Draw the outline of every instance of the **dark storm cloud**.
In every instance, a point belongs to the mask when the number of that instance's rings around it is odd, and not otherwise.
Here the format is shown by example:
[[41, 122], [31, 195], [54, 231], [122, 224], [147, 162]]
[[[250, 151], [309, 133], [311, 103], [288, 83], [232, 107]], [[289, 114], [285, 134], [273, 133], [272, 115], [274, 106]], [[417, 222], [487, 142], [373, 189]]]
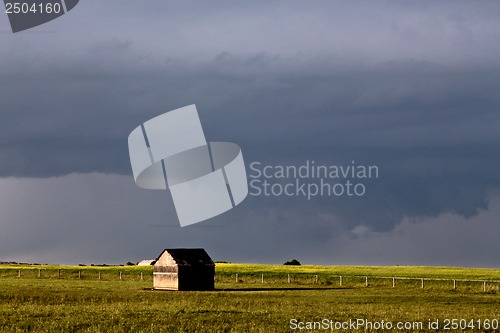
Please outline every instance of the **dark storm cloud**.
[[251, 209], [256, 198], [247, 198], [240, 206], [214, 219], [185, 228], [180, 228], [167, 192], [139, 190], [130, 178], [125, 176], [94, 174], [74, 174], [62, 177], [37, 179], [0, 179], [2, 220], [0, 220], [0, 249], [2, 261], [13, 261], [74, 264], [116, 264], [156, 257], [164, 247], [205, 247], [213, 259], [240, 262], [281, 263], [294, 257], [305, 264], [320, 264], [443, 265], [495, 267], [500, 250], [497, 239], [499, 225], [496, 220], [500, 209], [500, 198], [497, 193], [492, 199], [489, 211], [481, 211], [476, 217], [466, 219], [450, 213], [413, 224], [406, 218], [391, 232], [376, 232], [367, 227], [356, 227], [349, 233], [341, 227], [332, 213], [326, 214], [313, 209], [306, 210], [284, 209], [279, 204], [275, 207], [261, 206], [257, 209]]
[[[449, 213], [471, 218], [489, 207], [491, 193], [500, 187], [500, 112], [500, 45], [497, 41], [500, 30], [497, 2], [484, 2], [482, 7], [468, 2], [422, 2], [403, 6], [396, 2], [359, 3], [286, 1], [241, 3], [215, 2], [194, 7], [184, 2], [157, 2], [153, 8], [137, 3], [86, 1], [71, 13], [45, 27], [55, 33], [2, 36], [0, 75], [0, 177], [39, 178], [94, 172], [131, 176], [126, 139], [131, 130], [146, 120], [171, 109], [196, 103], [208, 141], [231, 141], [241, 145], [246, 162], [301, 165], [308, 159], [324, 164], [360, 164], [379, 166], [381, 178], [370, 181], [364, 198], [287, 198], [249, 197], [241, 207], [202, 225], [216, 229], [222, 224], [228, 233], [209, 232], [212, 241], [204, 244], [221, 256], [235, 246], [227, 235], [250, 232], [254, 229], [266, 234], [252, 234], [262, 244], [289, 244], [283, 247], [267, 245], [253, 257], [260, 260], [264, 251], [274, 251], [274, 259], [291, 251], [299, 240], [306, 250], [314, 243], [325, 244], [364, 228], [377, 238], [377, 232], [391, 230], [403, 220], [419, 221]], [[169, 239], [180, 247], [203, 238], [203, 226], [195, 226]], [[248, 243], [245, 258], [252, 258], [251, 247]], [[111, 214], [109, 221], [128, 218]], [[124, 234], [117, 241], [130, 242], [129, 236]], [[163, 212], [152, 210], [159, 221]]]
[[[31, 177], [57, 176], [75, 172], [96, 172], [130, 174], [126, 139], [130, 131], [138, 124], [169, 109], [193, 103], [197, 103], [208, 140], [233, 140], [243, 147], [246, 160], [272, 164], [302, 164], [306, 159], [322, 163], [348, 164], [352, 161], [380, 166], [380, 179], [372, 182], [364, 198], [317, 199], [319, 206], [297, 199], [302, 210], [333, 211], [348, 229], [363, 223], [379, 230], [389, 229], [405, 216], [436, 216], [445, 212], [455, 212], [464, 216], [474, 216], [479, 209], [488, 207], [488, 193], [500, 185], [500, 155], [496, 154], [500, 140], [499, 98], [494, 87], [500, 87], [500, 71], [495, 68], [448, 66], [413, 61], [398, 63], [363, 65], [316, 64], [312, 61], [259, 54], [243, 57], [224, 53], [209, 61], [193, 65], [181, 60], [160, 65], [142, 64], [135, 59], [103, 68], [80, 64], [61, 72], [50, 67], [25, 78], [9, 80], [10, 95], [4, 104], [10, 112], [2, 121], [2, 176]], [[289, 205], [292, 198], [267, 200], [273, 206], [283, 199]]]
[[[126, 144], [127, 134], [139, 123], [164, 111], [193, 102], [198, 104], [209, 137], [236, 135], [242, 144], [279, 146], [291, 155], [299, 149], [307, 149], [315, 154], [341, 150], [410, 150], [418, 154], [432, 151], [462, 154], [481, 154], [481, 148], [488, 151], [500, 141], [497, 129], [500, 120], [497, 111], [500, 101], [495, 87], [500, 86], [500, 71], [493, 67], [487, 72], [481, 68], [465, 70], [423, 63], [411, 63], [379, 65], [318, 68], [313, 62], [303, 64], [300, 59], [283, 59], [258, 55], [248, 58], [240, 58], [225, 54], [211, 61], [193, 66], [178, 60], [174, 65], [149, 66], [130, 63], [122, 67], [102, 69], [80, 64], [62, 73], [50, 67], [30, 76], [13, 76], [3, 83], [8, 93], [3, 94], [4, 111], [1, 131], [2, 149], [13, 157], [3, 159], [2, 176], [46, 176], [90, 171], [128, 173]], [[80, 157], [66, 158], [71, 150], [83, 152]], [[36, 159], [39, 163], [23, 163], [25, 159]]]

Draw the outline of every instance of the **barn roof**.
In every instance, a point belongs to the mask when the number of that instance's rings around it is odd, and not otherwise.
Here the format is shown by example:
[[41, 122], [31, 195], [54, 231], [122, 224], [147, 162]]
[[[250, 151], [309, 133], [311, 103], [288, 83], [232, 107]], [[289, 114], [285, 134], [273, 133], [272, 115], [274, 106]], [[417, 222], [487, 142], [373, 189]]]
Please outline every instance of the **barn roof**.
[[155, 261], [154, 259], [150, 259], [148, 260], [142, 260], [137, 263], [138, 266], [147, 266], [152, 265], [156, 262]]
[[176, 249], [166, 249], [157, 257], [156, 261], [166, 252], [168, 252], [179, 266], [187, 266], [206, 265], [213, 266], [214, 263], [205, 250], [201, 248], [192, 248], [194, 249], [186, 248], [180, 248]]

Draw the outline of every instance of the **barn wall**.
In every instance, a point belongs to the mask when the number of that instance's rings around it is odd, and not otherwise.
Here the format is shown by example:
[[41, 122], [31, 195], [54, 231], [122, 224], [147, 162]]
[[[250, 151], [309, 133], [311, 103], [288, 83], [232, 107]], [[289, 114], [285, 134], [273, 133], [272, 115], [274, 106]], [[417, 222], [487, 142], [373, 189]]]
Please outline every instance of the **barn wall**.
[[168, 252], [164, 252], [161, 256], [156, 262], [154, 266], [177, 266], [176, 262]]
[[214, 290], [214, 284], [215, 266], [180, 266], [179, 269], [179, 283], [178, 281], [179, 290]]
[[178, 268], [175, 262], [171, 256], [168, 252], [164, 252], [162, 256], [158, 259], [154, 266], [154, 289], [163, 289], [178, 290]]
[[155, 272], [154, 275], [154, 288], [157, 289], [161, 289], [178, 290], [178, 274], [176, 273], [171, 273]]

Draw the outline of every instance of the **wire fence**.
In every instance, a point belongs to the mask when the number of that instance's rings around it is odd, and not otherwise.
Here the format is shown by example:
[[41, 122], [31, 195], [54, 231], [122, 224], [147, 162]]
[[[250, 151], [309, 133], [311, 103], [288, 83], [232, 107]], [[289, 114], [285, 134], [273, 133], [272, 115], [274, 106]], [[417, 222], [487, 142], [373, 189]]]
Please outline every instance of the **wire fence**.
[[289, 274], [282, 276], [259, 274], [261, 275], [236, 273], [232, 275], [225, 274], [216, 276], [215, 281], [221, 283], [265, 284], [286, 284], [291, 286], [296, 285], [314, 285], [326, 287], [390, 287], [394, 288], [401, 287], [417, 287], [422, 289], [439, 287], [442, 288], [476, 290], [480, 290], [484, 292], [496, 292], [500, 291], [500, 280], [482, 279], [452, 279], [428, 277], [375, 276], [353, 275], [295, 274]]
[[144, 281], [153, 281], [153, 276], [151, 271], [132, 271], [112, 269], [114, 270], [76, 269], [58, 269], [36, 268], [23, 268], [19, 269], [9, 268], [0, 269], [0, 277], [11, 277], [34, 279], [32, 278], [43, 279], [53, 279], [76, 280], [102, 280], [107, 281], [111, 280]]
[[[349, 275], [309, 274], [304, 273], [298, 274], [233, 273], [225, 272], [221, 274], [215, 274], [214, 279], [215, 283], [225, 284], [270, 285], [305, 286], [354, 288], [367, 287], [408, 287], [425, 289], [430, 288], [447, 288], [455, 290], [461, 289], [474, 290], [486, 292], [500, 292], [500, 280], [484, 279], [459, 279], [428, 277], [377, 276]], [[154, 278], [152, 270], [129, 270], [116, 268], [110, 269], [95, 269], [91, 268], [79, 269], [26, 268], [0, 268], [0, 277], [11, 277], [33, 279], [93, 280], [114, 281], [118, 280], [129, 281], [144, 281], [152, 283]]]

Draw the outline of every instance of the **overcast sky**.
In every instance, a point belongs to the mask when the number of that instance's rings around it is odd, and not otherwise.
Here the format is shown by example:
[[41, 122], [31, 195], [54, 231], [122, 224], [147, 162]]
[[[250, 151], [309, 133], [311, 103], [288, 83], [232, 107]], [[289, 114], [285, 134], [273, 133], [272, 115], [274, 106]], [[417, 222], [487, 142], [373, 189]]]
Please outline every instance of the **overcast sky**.
[[[306, 264], [405, 264], [498, 267], [500, 254], [500, 14], [500, 2], [438, 1], [359, 1], [162, 1], [84, 0], [68, 14], [37, 28], [12, 34], [6, 14], [0, 17], [0, 260], [58, 263], [121, 263], [156, 257], [164, 247], [204, 247], [216, 261], [279, 263], [295, 258]], [[254, 161], [272, 165], [301, 165], [307, 160], [326, 165], [362, 164], [379, 166], [379, 178], [368, 181], [364, 197], [280, 197], [250, 196], [236, 208], [210, 220], [181, 229], [169, 192], [141, 190], [133, 182], [126, 139], [135, 127], [158, 114], [196, 103], [208, 141], [231, 141], [241, 146], [247, 168]]]

